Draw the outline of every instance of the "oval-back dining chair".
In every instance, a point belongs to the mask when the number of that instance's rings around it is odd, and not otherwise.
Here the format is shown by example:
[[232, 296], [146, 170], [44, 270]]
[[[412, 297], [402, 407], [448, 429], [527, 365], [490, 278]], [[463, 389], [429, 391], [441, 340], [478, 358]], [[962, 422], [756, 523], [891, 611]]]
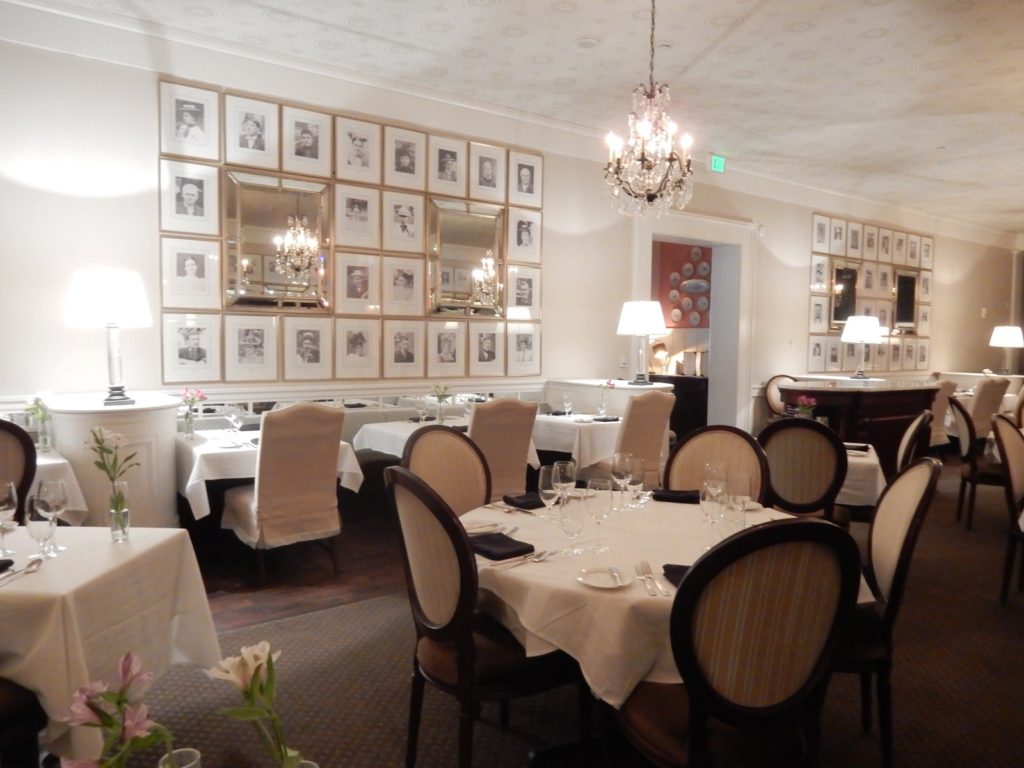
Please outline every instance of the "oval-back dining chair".
[[437, 493], [457, 516], [488, 503], [491, 498], [491, 476], [487, 461], [480, 449], [472, 440], [454, 429], [441, 425], [431, 425], [416, 430], [407, 441], [402, 458], [402, 466], [411, 471]]
[[750, 477], [752, 495], [760, 504], [765, 502], [769, 481], [769, 466], [763, 449], [753, 437], [741, 429], [727, 425], [712, 425], [696, 429], [678, 443], [671, 453], [665, 469], [664, 487], [673, 490], [700, 490], [703, 484], [705, 463], [719, 463], [725, 467], [727, 474], [740, 473]]
[[769, 423], [758, 436], [757, 440], [764, 449], [769, 468], [769, 483], [768, 504], [795, 514], [820, 516], [833, 522], [835, 501], [846, 478], [848, 463], [846, 448], [838, 436], [828, 427], [812, 419], [798, 418], [783, 418]]
[[34, 481], [36, 470], [36, 451], [31, 437], [24, 429], [10, 421], [0, 420], [0, 483], [14, 482], [18, 497], [18, 504], [14, 519], [20, 524], [24, 521], [25, 501]]

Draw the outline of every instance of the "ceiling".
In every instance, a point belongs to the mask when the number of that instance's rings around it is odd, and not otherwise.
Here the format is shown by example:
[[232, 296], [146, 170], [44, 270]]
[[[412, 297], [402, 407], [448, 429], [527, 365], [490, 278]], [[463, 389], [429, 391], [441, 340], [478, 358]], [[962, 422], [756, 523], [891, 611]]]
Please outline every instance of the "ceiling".
[[[729, 169], [841, 193], [1004, 232], [1024, 233], [1024, 0], [662, 0], [658, 8], [656, 78], [672, 87], [674, 119], [695, 138], [694, 158], [702, 162], [711, 151], [727, 156]], [[22, 4], [259, 58], [266, 58], [435, 95], [473, 105], [491, 106], [576, 127], [597, 144], [608, 129], [623, 133], [632, 88], [647, 78], [650, 14], [647, 0], [166, 0], [18, 0]]]

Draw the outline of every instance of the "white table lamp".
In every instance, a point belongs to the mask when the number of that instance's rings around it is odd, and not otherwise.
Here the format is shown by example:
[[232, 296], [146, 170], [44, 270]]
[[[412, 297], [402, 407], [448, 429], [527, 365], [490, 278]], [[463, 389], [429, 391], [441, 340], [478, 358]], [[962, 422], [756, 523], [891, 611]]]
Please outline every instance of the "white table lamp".
[[871, 316], [858, 316], [854, 315], [847, 318], [840, 340], [845, 343], [857, 343], [857, 371], [852, 378], [866, 378], [864, 370], [864, 356], [865, 344], [879, 344], [882, 339], [881, 329], [877, 317]]
[[1024, 348], [1024, 334], [1020, 326], [997, 326], [993, 328], [989, 344], [992, 347], [1004, 348], [1004, 370], [1008, 372], [1010, 367], [1010, 350], [1016, 348]]
[[141, 276], [136, 272], [118, 268], [95, 267], [77, 270], [72, 276], [65, 304], [64, 323], [65, 327], [90, 329], [105, 328], [107, 332], [107, 344], [109, 391], [103, 405], [130, 405], [135, 401], [127, 396], [124, 389], [119, 332], [121, 328], [152, 327], [152, 317]]
[[665, 336], [669, 332], [665, 325], [660, 303], [656, 301], [628, 301], [623, 304], [618, 325], [617, 334], [637, 337], [637, 347], [635, 377], [631, 385], [647, 385], [651, 383], [647, 378], [649, 336]]

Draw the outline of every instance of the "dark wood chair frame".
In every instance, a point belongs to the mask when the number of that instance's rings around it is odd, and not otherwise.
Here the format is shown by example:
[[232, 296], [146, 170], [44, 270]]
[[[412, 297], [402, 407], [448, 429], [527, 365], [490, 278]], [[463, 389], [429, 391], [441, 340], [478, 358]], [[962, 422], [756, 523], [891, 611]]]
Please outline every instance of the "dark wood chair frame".
[[[957, 419], [959, 450], [962, 466], [955, 520], [960, 521], [963, 512], [966, 489], [971, 486], [967, 502], [965, 525], [967, 530], [972, 530], [977, 485], [1000, 486], [1005, 485], [1002, 465], [998, 463], [983, 461], [980, 454], [984, 444], [977, 435], [970, 415], [960, 402], [951, 397], [948, 406], [955, 412], [959, 412], [961, 418]], [[966, 425], [968, 434], [964, 435], [960, 434], [960, 425]], [[967, 468], [968, 474], [964, 476], [962, 468]]]
[[787, 374], [776, 374], [769, 378], [764, 385], [764, 395], [768, 416], [772, 419], [790, 416], [792, 409], [788, 406], [784, 406], [782, 411], [776, 410], [772, 403], [770, 395], [771, 388], [775, 386], [778, 382], [797, 382], [796, 378]]
[[931, 424], [935, 415], [929, 410], [923, 410], [908, 427], [904, 437], [908, 437], [908, 433], [913, 433], [906, 442], [901, 441], [900, 450], [897, 454], [896, 470], [899, 472], [911, 464], [920, 456], [924, 455], [929, 450], [931, 437]]
[[6, 420], [0, 420], [0, 431], [12, 434], [22, 448], [25, 459], [25, 466], [20, 478], [13, 478], [18, 496], [18, 503], [14, 519], [20, 524], [24, 523], [26, 500], [34, 481], [37, 469], [37, 463], [36, 450], [31, 436], [19, 426]]
[[[1006, 501], [1009, 517], [1008, 523], [1007, 542], [1000, 591], [1000, 602], [1005, 605], [1008, 600], [1009, 587], [1018, 548], [1024, 553], [1024, 533], [1021, 529], [1019, 520], [1024, 508], [1024, 488], [1014, 490], [1009, 475], [1009, 467], [1004, 464], [1006, 479], [1004, 484]], [[1008, 422], [1017, 439], [1024, 441], [1024, 436], [1012, 420], [1003, 415], [994, 415], [993, 420], [993, 427], [1000, 418]], [[1001, 457], [1006, 457], [1008, 454], [1000, 432], [996, 429], [995, 434]], [[1018, 591], [1024, 591], [1024, 554], [1019, 570]]]
[[[756, 499], [759, 503], [764, 504], [767, 496], [770, 483], [768, 462], [761, 445], [747, 432], [739, 428], [729, 425], [708, 425], [692, 431], [676, 444], [669, 455], [663, 475], [663, 487], [669, 488], [668, 480], [670, 476], [670, 470], [679, 454], [690, 441], [710, 432], [727, 432], [739, 436], [751, 446], [758, 458], [761, 474], [761, 484]], [[678, 490], [700, 490], [698, 489], [674, 489]]]
[[834, 521], [835, 501], [846, 478], [848, 467], [848, 459], [845, 446], [836, 433], [828, 427], [812, 419], [800, 418], [786, 418], [771, 422], [758, 434], [757, 441], [764, 448], [767, 457], [767, 446], [776, 434], [785, 430], [802, 429], [817, 433], [825, 437], [831, 446], [836, 456], [836, 470], [831, 483], [820, 497], [809, 502], [799, 503], [785, 498], [778, 493], [769, 480], [768, 498], [767, 504], [795, 514], [805, 514], [822, 510], [826, 520]]

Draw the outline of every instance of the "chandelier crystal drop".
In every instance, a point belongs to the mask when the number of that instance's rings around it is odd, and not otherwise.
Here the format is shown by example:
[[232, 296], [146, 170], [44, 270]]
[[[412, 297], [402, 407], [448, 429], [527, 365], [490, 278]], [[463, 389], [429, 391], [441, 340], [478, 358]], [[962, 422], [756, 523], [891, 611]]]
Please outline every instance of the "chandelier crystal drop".
[[297, 214], [294, 216], [288, 215], [288, 229], [284, 236], [275, 236], [273, 242], [276, 247], [275, 264], [275, 271], [286, 276], [290, 282], [309, 282], [313, 274], [322, 270], [322, 261], [318, 236], [309, 230], [307, 216]]
[[652, 210], [657, 216], [671, 209], [682, 210], [691, 199], [693, 190], [690, 148], [692, 144], [692, 137], [686, 132], [679, 138], [678, 151], [672, 146], [679, 128], [669, 115], [670, 94], [668, 85], [656, 83], [654, 77], [655, 29], [655, 0], [651, 0], [651, 23], [649, 82], [638, 86], [633, 93], [633, 111], [628, 117], [629, 137], [625, 140], [611, 132], [606, 137], [609, 153], [605, 174], [608, 191], [620, 213], [630, 216], [643, 217]]

